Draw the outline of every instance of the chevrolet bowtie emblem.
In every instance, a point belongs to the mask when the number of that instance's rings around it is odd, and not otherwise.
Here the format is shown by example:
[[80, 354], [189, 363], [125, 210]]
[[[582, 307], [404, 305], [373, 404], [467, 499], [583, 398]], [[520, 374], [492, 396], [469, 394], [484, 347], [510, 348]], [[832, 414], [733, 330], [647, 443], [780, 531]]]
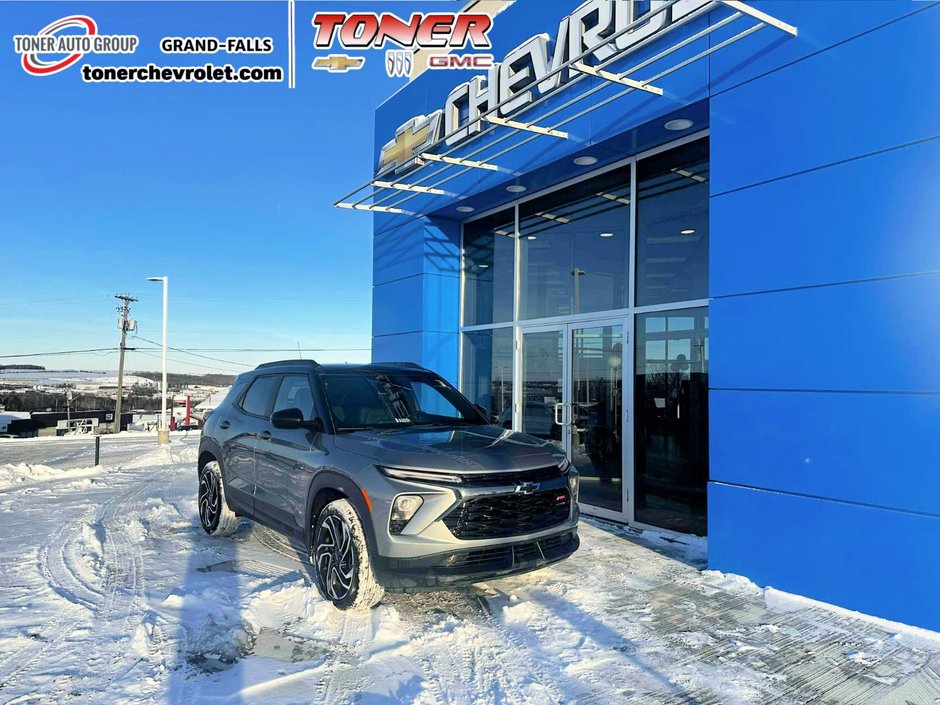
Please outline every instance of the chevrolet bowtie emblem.
[[532, 494], [540, 488], [540, 484], [535, 482], [517, 482], [515, 491], [518, 493], [525, 494], [525, 495]]
[[381, 148], [378, 166], [376, 172], [378, 176], [392, 170], [398, 171], [414, 163], [417, 154], [421, 154], [438, 139], [442, 118], [442, 111], [438, 110], [427, 116], [418, 116], [400, 127], [396, 132], [395, 137]]
[[330, 72], [347, 72], [350, 70], [360, 69], [364, 65], [365, 57], [353, 57], [343, 54], [332, 54], [327, 56], [316, 57], [312, 64], [312, 68], [326, 70]]

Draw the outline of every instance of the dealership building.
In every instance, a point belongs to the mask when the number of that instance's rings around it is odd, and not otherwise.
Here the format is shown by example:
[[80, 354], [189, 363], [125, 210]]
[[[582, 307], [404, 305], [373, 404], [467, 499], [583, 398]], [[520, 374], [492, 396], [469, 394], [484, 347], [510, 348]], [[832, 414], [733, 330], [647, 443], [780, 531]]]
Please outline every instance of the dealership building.
[[778, 588], [894, 620], [940, 630], [940, 52], [940, 7], [928, 2], [760, 1], [751, 2], [523, 0], [470, 4], [494, 13], [490, 48], [459, 51], [494, 54], [493, 70], [423, 70], [375, 110], [375, 172], [336, 205], [372, 211], [374, 222], [373, 359], [414, 361], [443, 374], [506, 427], [549, 439], [564, 449], [583, 476], [580, 499], [585, 514], [680, 534], [707, 535], [708, 566]]

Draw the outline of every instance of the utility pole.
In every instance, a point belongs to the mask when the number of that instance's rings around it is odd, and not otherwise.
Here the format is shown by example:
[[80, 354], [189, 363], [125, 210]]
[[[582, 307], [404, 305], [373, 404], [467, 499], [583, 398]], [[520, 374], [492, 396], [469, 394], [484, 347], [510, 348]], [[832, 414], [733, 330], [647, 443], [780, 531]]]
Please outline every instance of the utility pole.
[[120, 315], [118, 324], [121, 331], [119, 361], [117, 385], [117, 395], [115, 411], [114, 432], [120, 432], [123, 390], [123, 375], [126, 344], [126, 335], [128, 331], [136, 329], [136, 322], [129, 319], [129, 310], [130, 304], [139, 300], [127, 294], [118, 294], [114, 297], [123, 302], [117, 309]]

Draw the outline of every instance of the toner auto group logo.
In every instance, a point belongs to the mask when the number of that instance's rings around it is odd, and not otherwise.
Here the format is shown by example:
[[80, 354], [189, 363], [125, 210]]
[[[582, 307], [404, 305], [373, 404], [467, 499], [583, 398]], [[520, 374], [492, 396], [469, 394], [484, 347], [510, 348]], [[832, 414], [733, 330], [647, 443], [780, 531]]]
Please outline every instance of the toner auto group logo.
[[[35, 35], [17, 35], [13, 36], [15, 52], [21, 55], [21, 64], [24, 70], [31, 75], [44, 76], [58, 73], [79, 61], [84, 55], [89, 53], [110, 54], [134, 53], [139, 43], [137, 35], [102, 35], [98, 33], [97, 23], [90, 17], [82, 15], [73, 15], [55, 21], [44, 27]], [[68, 32], [76, 29], [81, 30], [81, 33]]]
[[[492, 54], [468, 53], [462, 54], [450, 52], [471, 46], [475, 49], [491, 49], [488, 33], [492, 25], [492, 16], [481, 13], [414, 13], [406, 20], [392, 13], [357, 12], [353, 13], [317, 12], [311, 20], [315, 29], [314, 48], [320, 50], [330, 49], [336, 39], [344, 50], [380, 49], [390, 45], [395, 48], [387, 49], [385, 67], [389, 76], [410, 76], [415, 67], [414, 52], [419, 49], [430, 50], [426, 66], [432, 69], [487, 69], [494, 63]], [[350, 57], [344, 53], [318, 57], [313, 64], [314, 69], [340, 70], [359, 69], [364, 63], [364, 57]], [[333, 65], [342, 65], [343, 69], [334, 69]]]

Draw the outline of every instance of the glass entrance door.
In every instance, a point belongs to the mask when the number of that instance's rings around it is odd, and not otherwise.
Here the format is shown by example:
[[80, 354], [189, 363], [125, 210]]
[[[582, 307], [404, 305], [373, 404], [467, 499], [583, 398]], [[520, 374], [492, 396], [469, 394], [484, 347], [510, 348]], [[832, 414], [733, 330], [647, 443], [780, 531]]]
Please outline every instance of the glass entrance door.
[[[626, 469], [632, 465], [624, 451], [624, 439], [628, 434], [623, 400], [631, 398], [624, 391], [624, 353], [629, 352], [625, 321], [619, 318], [587, 323], [571, 323], [545, 328], [523, 329], [521, 335], [521, 380], [519, 405], [517, 409], [517, 428], [525, 433], [549, 440], [564, 450], [581, 475], [580, 501], [592, 513], [627, 521]], [[632, 376], [627, 375], [626, 383], [632, 382]]]
[[580, 502], [621, 516], [624, 512], [624, 454], [623, 450], [624, 422], [623, 371], [624, 327], [621, 323], [574, 328], [568, 330], [570, 356], [569, 415], [569, 457], [581, 476]]

